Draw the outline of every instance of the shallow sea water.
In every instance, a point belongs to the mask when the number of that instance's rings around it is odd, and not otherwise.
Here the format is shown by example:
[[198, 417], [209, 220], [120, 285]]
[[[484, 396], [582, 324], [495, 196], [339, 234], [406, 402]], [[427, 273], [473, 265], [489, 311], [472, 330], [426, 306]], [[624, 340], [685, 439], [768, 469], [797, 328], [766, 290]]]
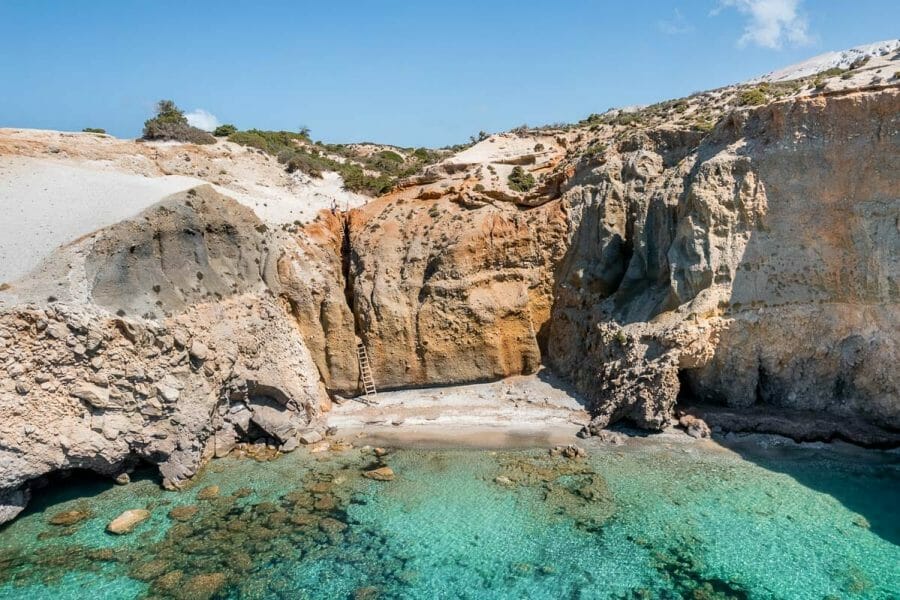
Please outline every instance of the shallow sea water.
[[[895, 453], [784, 444], [764, 448], [752, 440], [724, 449], [712, 443], [670, 443], [649, 438], [621, 447], [588, 446], [589, 458], [576, 460], [549, 456], [546, 450], [516, 451], [442, 450], [394, 450], [380, 460], [363, 448], [322, 456], [297, 452], [270, 462], [226, 458], [212, 463], [189, 491], [164, 492], [150, 475], [120, 487], [95, 479], [71, 479], [38, 492], [27, 514], [0, 530], [0, 598], [292, 598], [812, 598], [900, 598], [900, 457]], [[105, 525], [124, 509], [149, 508], [152, 516], [127, 536], [106, 534]], [[365, 479], [360, 473], [384, 463], [397, 473], [393, 482]], [[52, 525], [53, 516], [76, 509], [88, 516], [74, 525]], [[179, 521], [169, 514], [174, 507], [194, 505], [196, 513]], [[219, 485], [217, 497], [198, 500], [202, 488]]]

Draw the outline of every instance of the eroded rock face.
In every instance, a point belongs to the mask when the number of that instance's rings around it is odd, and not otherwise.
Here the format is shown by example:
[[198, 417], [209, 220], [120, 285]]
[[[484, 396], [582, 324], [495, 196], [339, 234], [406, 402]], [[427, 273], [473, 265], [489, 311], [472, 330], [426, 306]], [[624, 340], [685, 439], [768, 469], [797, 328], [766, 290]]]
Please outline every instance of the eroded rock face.
[[[262, 438], [289, 445], [301, 431], [313, 426], [329, 402], [317, 366], [275, 277], [275, 249], [281, 247], [281, 238], [265, 230], [253, 213], [205, 187], [159, 204], [131, 222], [121, 223], [58, 252], [62, 286], [47, 280], [23, 282], [15, 291], [35, 297], [51, 284], [59, 299], [52, 303], [22, 303], [0, 311], [0, 500], [3, 520], [13, 516], [27, 500], [27, 482], [54, 471], [81, 468], [115, 476], [139, 459], [158, 464], [165, 486], [178, 487], [213, 455], [225, 455], [238, 441]], [[147, 318], [128, 316], [145, 309]]]
[[900, 238], [896, 223], [900, 210], [896, 173], [900, 167], [900, 94], [892, 90], [777, 103], [724, 120], [712, 136], [669, 167], [658, 141], [649, 136], [629, 139], [563, 197], [577, 207], [573, 241], [558, 278], [548, 357], [556, 369], [572, 378], [594, 401], [595, 429], [623, 417], [655, 430], [672, 421], [671, 410], [680, 390], [679, 373], [694, 397], [735, 406], [765, 405], [863, 416], [890, 429], [900, 427], [899, 380], [892, 365], [898, 361]]
[[351, 265], [349, 275], [358, 333], [367, 346], [378, 385], [385, 387], [404, 387], [488, 380], [536, 371], [541, 364], [541, 351], [552, 304], [554, 267], [565, 251], [566, 220], [557, 201], [525, 211], [509, 203], [465, 205], [454, 195], [435, 200], [424, 201], [402, 197], [384, 199], [350, 214]]
[[[204, 186], [172, 197], [139, 216], [66, 245], [32, 277], [12, 284], [17, 301], [0, 309], [0, 522], [13, 517], [28, 500], [27, 482], [54, 471], [81, 467], [116, 476], [138, 459], [158, 464], [167, 486], [178, 486], [212, 456], [223, 456], [239, 443], [260, 439], [272, 452], [321, 438], [318, 417], [330, 407], [329, 393], [357, 393], [360, 385], [355, 345], [366, 345], [378, 389], [472, 382], [536, 371], [543, 360], [588, 397], [594, 418], [584, 435], [623, 419], [655, 431], [672, 423], [679, 394], [737, 409], [766, 407], [849, 416], [893, 430], [900, 429], [897, 364], [900, 357], [900, 205], [896, 173], [900, 172], [900, 91], [895, 87], [801, 97], [728, 114], [709, 135], [689, 128], [594, 126], [550, 133], [494, 136], [349, 215], [326, 213], [308, 227], [269, 229], [252, 211]], [[525, 166], [536, 182], [529, 191], [515, 191], [507, 178], [515, 166]]]

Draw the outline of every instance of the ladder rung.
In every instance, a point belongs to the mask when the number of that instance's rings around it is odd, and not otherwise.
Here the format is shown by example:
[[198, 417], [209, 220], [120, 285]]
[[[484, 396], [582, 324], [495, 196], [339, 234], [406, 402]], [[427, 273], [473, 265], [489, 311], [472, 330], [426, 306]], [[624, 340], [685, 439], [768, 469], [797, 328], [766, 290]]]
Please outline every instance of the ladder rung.
[[365, 345], [360, 341], [357, 345], [357, 352], [364, 395], [367, 397], [371, 395], [378, 395], [372, 374], [367, 352]]

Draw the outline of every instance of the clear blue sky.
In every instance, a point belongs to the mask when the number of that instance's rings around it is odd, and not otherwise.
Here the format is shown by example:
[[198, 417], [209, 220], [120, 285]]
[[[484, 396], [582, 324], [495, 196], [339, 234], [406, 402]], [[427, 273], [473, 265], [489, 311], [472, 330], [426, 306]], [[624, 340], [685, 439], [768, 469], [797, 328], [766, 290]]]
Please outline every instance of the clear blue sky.
[[894, 0], [697, 0], [681, 2], [621, 1], [395, 1], [379, 0], [298, 2], [280, 1], [82, 1], [0, 0], [0, 126], [77, 130], [99, 126], [120, 137], [137, 137], [157, 98], [172, 98], [186, 111], [201, 109], [242, 128], [294, 129], [308, 125], [314, 138], [333, 142], [372, 140], [407, 146], [438, 146], [461, 142], [478, 130], [499, 131], [520, 125], [577, 120], [613, 106], [649, 103], [749, 78], [822, 52], [897, 37], [900, 3]]

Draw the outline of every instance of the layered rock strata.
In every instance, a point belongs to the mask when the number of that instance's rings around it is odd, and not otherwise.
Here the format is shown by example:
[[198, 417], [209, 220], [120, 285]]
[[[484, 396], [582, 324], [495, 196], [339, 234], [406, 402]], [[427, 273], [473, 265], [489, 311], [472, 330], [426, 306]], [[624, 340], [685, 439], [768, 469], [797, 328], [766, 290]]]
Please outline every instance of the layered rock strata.
[[[898, 361], [900, 278], [900, 91], [889, 86], [798, 97], [726, 112], [710, 132], [673, 123], [644, 126], [605, 123], [494, 136], [412, 178], [394, 192], [348, 214], [323, 213], [310, 225], [272, 228], [248, 209], [204, 186], [179, 194], [127, 221], [75, 241], [45, 261], [37, 275], [0, 291], [0, 520], [11, 518], [27, 500], [29, 483], [52, 471], [82, 468], [115, 475], [139, 460], [158, 464], [166, 486], [181, 486], [209, 457], [226, 453], [238, 442], [258, 440], [286, 451], [311, 438], [334, 394], [356, 394], [360, 386], [355, 344], [364, 342], [380, 389], [476, 382], [536, 371], [545, 362], [584, 393], [594, 418], [587, 432], [596, 433], [619, 420], [657, 431], [675, 422], [675, 405], [699, 400], [738, 410], [853, 417], [855, 425], [841, 435], [851, 438], [865, 426], [900, 431]], [[533, 176], [534, 186], [524, 190], [511, 177], [516, 166]]]

